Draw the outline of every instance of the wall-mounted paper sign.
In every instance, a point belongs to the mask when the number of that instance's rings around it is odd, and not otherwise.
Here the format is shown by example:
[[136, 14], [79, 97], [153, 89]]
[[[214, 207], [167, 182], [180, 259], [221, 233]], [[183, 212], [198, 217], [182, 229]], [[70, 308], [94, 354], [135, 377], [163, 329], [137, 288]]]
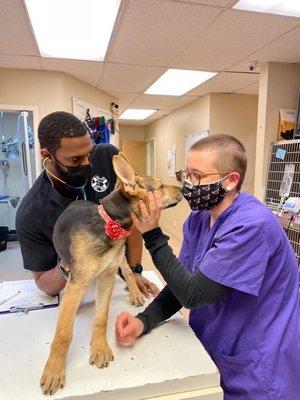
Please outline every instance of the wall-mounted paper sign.
[[170, 145], [168, 148], [167, 164], [168, 172], [168, 176], [173, 177], [175, 177], [176, 165], [176, 145]]
[[201, 131], [185, 135], [185, 164], [188, 152], [191, 146], [198, 141], [208, 136], [209, 132], [208, 130], [204, 130], [206, 131]]

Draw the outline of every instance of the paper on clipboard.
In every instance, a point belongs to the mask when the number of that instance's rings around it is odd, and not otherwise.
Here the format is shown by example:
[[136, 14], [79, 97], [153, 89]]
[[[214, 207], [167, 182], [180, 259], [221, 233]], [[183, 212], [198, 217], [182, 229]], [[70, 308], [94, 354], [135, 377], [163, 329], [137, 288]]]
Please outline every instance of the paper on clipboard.
[[37, 288], [34, 280], [22, 280], [20, 281], [5, 281], [0, 284], [0, 314], [6, 313], [10, 313], [12, 308], [30, 309], [39, 306], [42, 308], [56, 307], [59, 303], [59, 296], [52, 297], [44, 293]]

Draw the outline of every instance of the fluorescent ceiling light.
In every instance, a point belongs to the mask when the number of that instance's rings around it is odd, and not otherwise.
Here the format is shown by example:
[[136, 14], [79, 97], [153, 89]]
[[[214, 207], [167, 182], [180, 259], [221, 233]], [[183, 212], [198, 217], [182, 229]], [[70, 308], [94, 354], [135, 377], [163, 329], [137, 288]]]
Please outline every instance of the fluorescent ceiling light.
[[216, 75], [216, 73], [203, 71], [190, 70], [172, 69], [168, 69], [156, 82], [145, 91], [145, 94], [167, 95], [180, 96], [188, 92], [211, 78]]
[[150, 109], [127, 109], [121, 114], [120, 119], [140, 120], [146, 119], [148, 117], [152, 114], [158, 110]]
[[40, 53], [42, 57], [61, 58], [100, 61], [104, 59], [120, 4], [120, 0], [25, 0], [26, 5]]
[[276, 14], [289, 16], [300, 17], [300, 0], [240, 0], [233, 8], [251, 11], [259, 12]]

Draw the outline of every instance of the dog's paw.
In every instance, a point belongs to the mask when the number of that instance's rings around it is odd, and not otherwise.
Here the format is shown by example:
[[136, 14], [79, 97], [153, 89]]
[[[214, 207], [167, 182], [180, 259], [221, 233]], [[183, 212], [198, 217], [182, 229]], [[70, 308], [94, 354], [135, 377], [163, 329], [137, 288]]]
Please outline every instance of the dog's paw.
[[108, 345], [104, 346], [95, 346], [91, 345], [91, 353], [90, 357], [89, 362], [91, 365], [95, 365], [99, 368], [108, 367], [110, 363], [110, 361], [114, 361], [113, 353], [111, 349]]
[[145, 302], [145, 298], [141, 291], [139, 290], [137, 291], [131, 292], [129, 293], [130, 301], [131, 304], [137, 306], [137, 307], [142, 306], [143, 306]]
[[53, 367], [46, 366], [44, 372], [40, 381], [41, 389], [42, 387], [43, 394], [48, 394], [52, 395], [56, 393], [56, 392], [59, 388], [63, 388], [65, 384], [65, 370], [66, 369], [62, 368], [60, 370], [58, 366], [55, 367], [51, 366]]

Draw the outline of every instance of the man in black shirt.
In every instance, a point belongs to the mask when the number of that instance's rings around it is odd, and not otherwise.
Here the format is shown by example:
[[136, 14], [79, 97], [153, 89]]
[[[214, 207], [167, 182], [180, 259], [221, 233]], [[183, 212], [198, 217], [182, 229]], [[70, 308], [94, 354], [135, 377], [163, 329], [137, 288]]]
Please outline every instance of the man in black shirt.
[[[85, 199], [97, 203], [114, 189], [116, 178], [112, 163], [112, 156], [118, 153], [118, 149], [110, 144], [101, 144], [93, 147], [86, 126], [74, 115], [64, 112], [54, 112], [43, 118], [39, 124], [38, 133], [44, 169], [24, 198], [19, 206], [16, 218], [16, 229], [24, 264], [24, 268], [32, 271], [37, 287], [49, 295], [57, 295], [65, 286], [68, 268], [60, 263], [52, 241], [52, 235], [55, 222], [68, 205], [77, 200]], [[141, 272], [142, 241], [140, 233], [134, 227], [131, 234], [127, 239], [127, 259], [130, 266], [135, 270]], [[151, 294], [156, 296], [158, 288], [139, 273], [134, 273], [137, 284], [140, 289], [147, 297]]]

